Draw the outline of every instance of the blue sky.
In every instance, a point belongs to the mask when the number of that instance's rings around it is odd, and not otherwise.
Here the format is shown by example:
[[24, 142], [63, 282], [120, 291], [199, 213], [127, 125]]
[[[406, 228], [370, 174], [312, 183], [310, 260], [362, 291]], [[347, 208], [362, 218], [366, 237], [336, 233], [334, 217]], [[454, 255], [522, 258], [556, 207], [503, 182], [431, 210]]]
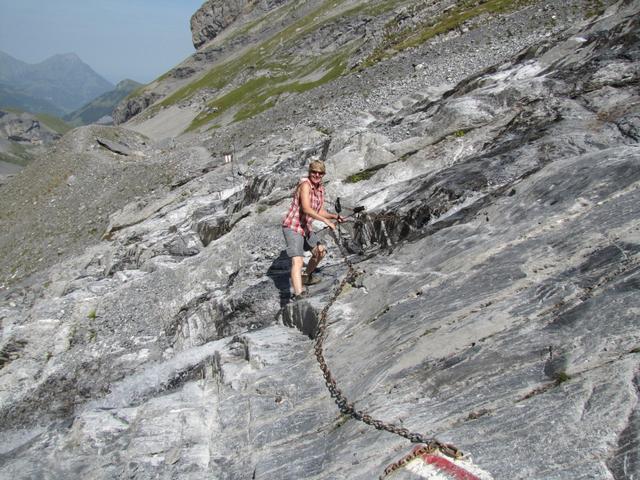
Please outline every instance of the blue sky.
[[114, 84], [127, 77], [146, 84], [179, 63], [195, 51], [191, 41], [190, 22], [191, 15], [201, 6], [204, 0], [0, 0], [0, 49], [12, 56], [27, 63], [37, 63], [55, 54], [74, 52], [98, 73]]

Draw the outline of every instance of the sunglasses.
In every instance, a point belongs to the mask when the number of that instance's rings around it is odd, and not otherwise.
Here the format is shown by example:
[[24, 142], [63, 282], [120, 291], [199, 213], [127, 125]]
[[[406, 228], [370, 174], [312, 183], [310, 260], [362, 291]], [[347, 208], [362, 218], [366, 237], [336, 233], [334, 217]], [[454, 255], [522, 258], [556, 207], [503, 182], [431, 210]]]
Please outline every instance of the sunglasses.
[[313, 171], [310, 171], [310, 174], [314, 174], [324, 176], [325, 174], [325, 172], [315, 171], [311, 170]]

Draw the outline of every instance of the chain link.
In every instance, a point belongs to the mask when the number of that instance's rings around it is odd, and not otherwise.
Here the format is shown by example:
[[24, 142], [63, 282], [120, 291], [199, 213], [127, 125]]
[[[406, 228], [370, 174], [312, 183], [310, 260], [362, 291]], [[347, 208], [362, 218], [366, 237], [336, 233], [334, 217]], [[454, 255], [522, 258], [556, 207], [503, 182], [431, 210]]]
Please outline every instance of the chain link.
[[417, 448], [410, 454], [387, 468], [382, 478], [403, 466], [417, 456], [439, 450], [446, 455], [456, 459], [463, 456], [459, 450], [452, 445], [441, 443], [437, 439], [413, 432], [405, 428], [373, 418], [365, 412], [355, 408], [354, 404], [349, 401], [338, 386], [336, 381], [325, 360], [323, 353], [323, 345], [327, 332], [327, 318], [328, 312], [344, 289], [347, 284], [353, 283], [360, 274], [354, 267], [342, 245], [336, 236], [335, 231], [329, 230], [339, 249], [348, 270], [345, 276], [321, 312], [319, 318], [317, 335], [315, 341], [314, 352], [331, 396], [337, 405], [341, 413], [371, 426], [379, 430], [383, 430], [396, 434], [409, 440], [413, 443], [425, 444]]
[[432, 453], [436, 450], [437, 447], [429, 445], [423, 445], [423, 446], [415, 448], [412, 452], [395, 462], [391, 464], [385, 469], [383, 473], [379, 478], [379, 480], [382, 480], [396, 471], [402, 468], [414, 459], [420, 456]]

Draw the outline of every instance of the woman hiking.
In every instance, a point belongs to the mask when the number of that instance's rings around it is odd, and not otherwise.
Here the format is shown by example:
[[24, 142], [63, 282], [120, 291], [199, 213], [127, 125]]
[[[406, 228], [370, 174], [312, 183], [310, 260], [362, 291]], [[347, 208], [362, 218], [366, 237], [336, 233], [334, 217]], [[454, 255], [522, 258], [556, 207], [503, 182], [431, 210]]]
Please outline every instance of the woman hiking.
[[[301, 179], [296, 187], [289, 210], [282, 223], [282, 228], [286, 244], [286, 252], [291, 261], [291, 284], [293, 288], [294, 300], [303, 296], [305, 292], [303, 285], [311, 285], [320, 281], [312, 277], [312, 274], [326, 253], [326, 247], [320, 241], [312, 229], [313, 219], [323, 222], [334, 231], [337, 226], [332, 221], [342, 222], [343, 218], [339, 215], [327, 212], [323, 207], [324, 201], [324, 189], [322, 181], [326, 171], [324, 162], [315, 159], [309, 166], [308, 176]], [[304, 255], [304, 250], [311, 251], [312, 256], [303, 275]]]

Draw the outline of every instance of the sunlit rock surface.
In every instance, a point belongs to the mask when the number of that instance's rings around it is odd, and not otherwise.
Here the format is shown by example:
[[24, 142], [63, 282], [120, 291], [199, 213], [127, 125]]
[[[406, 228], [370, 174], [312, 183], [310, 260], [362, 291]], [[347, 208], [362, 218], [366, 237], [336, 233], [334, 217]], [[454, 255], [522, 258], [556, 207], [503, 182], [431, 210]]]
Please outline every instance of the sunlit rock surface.
[[[75, 253], [19, 283], [3, 272], [0, 390], [0, 475], [7, 478], [372, 479], [412, 447], [406, 440], [342, 416], [330, 398], [313, 353], [314, 322], [346, 271], [339, 250], [326, 231], [322, 234], [332, 250], [307, 301], [289, 304], [288, 266], [279, 225], [294, 186], [313, 154], [327, 153], [327, 194], [347, 207], [366, 206], [365, 212], [343, 227], [340, 238], [360, 274], [329, 309], [325, 357], [346, 397], [375, 417], [455, 444], [496, 479], [632, 479], [640, 475], [638, 424], [640, 337], [638, 328], [640, 273], [639, 20], [637, 1], [610, 8], [600, 19], [440, 92], [403, 102], [382, 118], [329, 134], [305, 127], [279, 132], [239, 148], [232, 164], [209, 154], [216, 139], [195, 137], [157, 146], [131, 135], [125, 143], [140, 150], [139, 168], [161, 157], [171, 161], [171, 176], [109, 214], [102, 240], [84, 238]], [[96, 150], [91, 158], [116, 160], [114, 152]], [[91, 135], [77, 140], [79, 150], [95, 143]], [[8, 253], [12, 238], [4, 233], [2, 244]], [[404, 470], [393, 478], [416, 478]]]

